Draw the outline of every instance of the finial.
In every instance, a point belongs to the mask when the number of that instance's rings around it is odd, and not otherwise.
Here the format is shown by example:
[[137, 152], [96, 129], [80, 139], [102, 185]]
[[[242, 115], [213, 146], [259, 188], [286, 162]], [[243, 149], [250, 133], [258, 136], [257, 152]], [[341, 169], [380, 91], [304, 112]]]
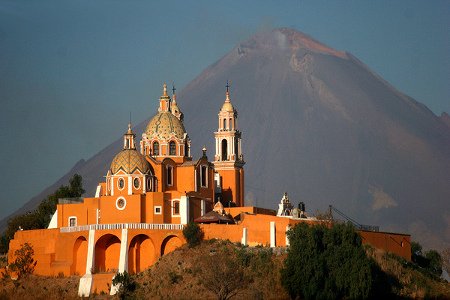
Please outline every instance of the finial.
[[131, 117], [131, 110], [129, 114], [130, 115], [129, 119], [128, 128], [128, 133], [127, 131], [128, 134], [132, 133]]
[[228, 102], [230, 101], [229, 94], [229, 90], [231, 82], [229, 83], [228, 79], [227, 81], [226, 88], [226, 101]]
[[167, 93], [167, 85], [165, 82], [163, 85], [163, 96], [168, 96]]
[[207, 152], [206, 146], [203, 146], [202, 150], [203, 154], [203, 157], [206, 157], [206, 150]]

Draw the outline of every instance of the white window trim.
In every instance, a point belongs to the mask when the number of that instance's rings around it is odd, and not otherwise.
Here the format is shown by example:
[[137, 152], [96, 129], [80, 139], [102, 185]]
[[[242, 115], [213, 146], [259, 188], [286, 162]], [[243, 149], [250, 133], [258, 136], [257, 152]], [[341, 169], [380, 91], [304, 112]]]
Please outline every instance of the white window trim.
[[[123, 177], [119, 177], [117, 180], [117, 187], [121, 192], [125, 187], [125, 179]], [[122, 188], [121, 189], [119, 183], [121, 179], [122, 181], [123, 179], [124, 184]]]
[[68, 227], [72, 227], [70, 224], [70, 220], [73, 219], [75, 219], [75, 225], [73, 227], [77, 226], [78, 222], [77, 221], [77, 217], [75, 216], [69, 216], [68, 219]]
[[[154, 209], [154, 214], [157, 215], [161, 215], [162, 213], [162, 206], [155, 206]], [[157, 210], [159, 207], [159, 212], [157, 212]]]
[[[180, 199], [173, 199], [171, 203], [171, 216], [174, 217], [180, 217], [181, 214], [179, 213], [181, 212], [180, 209], [180, 203], [181, 203]], [[174, 213], [175, 203], [178, 202], [179, 212], [178, 214], [176, 214]]]
[[[126, 208], [127, 202], [125, 198], [123, 197], [118, 197], [116, 200], [116, 208], [119, 210], [124, 210]], [[124, 201], [124, 205], [123, 207], [119, 207], [118, 203], [122, 198]]]

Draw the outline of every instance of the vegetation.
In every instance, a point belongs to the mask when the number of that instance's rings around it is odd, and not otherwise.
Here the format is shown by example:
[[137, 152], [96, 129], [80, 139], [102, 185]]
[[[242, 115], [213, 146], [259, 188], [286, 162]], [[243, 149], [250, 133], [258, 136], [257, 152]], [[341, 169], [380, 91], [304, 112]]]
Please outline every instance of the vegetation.
[[27, 276], [33, 273], [37, 262], [33, 259], [34, 254], [34, 250], [31, 244], [26, 243], [21, 245], [21, 248], [17, 249], [14, 253], [15, 260], [9, 265], [9, 271], [16, 273], [18, 278], [22, 278]]
[[227, 300], [234, 296], [245, 287], [249, 280], [245, 275], [244, 270], [244, 266], [235, 257], [229, 248], [224, 248], [223, 251], [213, 253], [205, 257], [197, 257], [196, 266], [198, 277], [203, 287], [214, 294], [218, 300]]
[[376, 275], [373, 261], [367, 257], [361, 244], [361, 240], [351, 224], [337, 224], [329, 228], [325, 226], [312, 226], [302, 223], [297, 225], [287, 233], [291, 244], [281, 274], [282, 282], [292, 299], [298, 297], [308, 299], [336, 299], [343, 298], [362, 299], [372, 297], [374, 290], [373, 283]]
[[21, 228], [23, 230], [47, 228], [50, 222], [51, 218], [55, 211], [59, 198], [69, 198], [80, 197], [85, 192], [82, 186], [82, 177], [76, 173], [70, 180], [68, 186], [62, 186], [56, 191], [43, 200], [35, 211], [13, 217], [8, 222], [7, 229], [0, 239], [0, 253], [7, 253], [9, 246], [9, 241], [14, 237], [14, 233]]
[[432, 249], [427, 251], [423, 253], [422, 248], [420, 244], [416, 242], [411, 242], [411, 256], [412, 261], [422, 268], [434, 275], [440, 277], [442, 273], [443, 261], [442, 257], [437, 251]]
[[450, 248], [447, 248], [442, 251], [442, 257], [443, 267], [450, 276]]
[[117, 273], [113, 279], [112, 283], [113, 285], [117, 285], [118, 287], [117, 296], [118, 294], [119, 299], [132, 299], [135, 291], [137, 287], [137, 283], [126, 271], [122, 273]]
[[189, 247], [194, 247], [200, 244], [200, 243], [203, 239], [204, 234], [203, 233], [203, 232], [198, 224], [194, 222], [191, 222], [187, 224], [187, 225], [183, 230], [183, 234], [186, 239], [188, 243]]

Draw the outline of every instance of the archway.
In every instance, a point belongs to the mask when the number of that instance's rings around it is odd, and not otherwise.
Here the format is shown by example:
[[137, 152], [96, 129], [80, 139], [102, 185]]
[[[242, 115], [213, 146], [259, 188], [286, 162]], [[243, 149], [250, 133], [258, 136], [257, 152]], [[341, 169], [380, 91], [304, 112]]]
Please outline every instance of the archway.
[[85, 237], [81, 236], [76, 239], [76, 240], [73, 247], [73, 257], [72, 270], [72, 274], [77, 275], [84, 275], [86, 272], [87, 251], [88, 247], [88, 243]]
[[221, 143], [222, 152], [221, 150], [222, 155], [220, 156], [222, 156], [222, 160], [224, 161], [228, 160], [227, 149], [227, 140], [225, 139], [223, 139]]
[[119, 263], [120, 251], [120, 240], [117, 236], [110, 234], [106, 234], [100, 238], [97, 242], [95, 246], [95, 272], [117, 272]]
[[177, 248], [183, 245], [183, 244], [182, 240], [178, 237], [174, 235], [172, 235], [165, 238], [161, 246], [161, 255], [163, 255], [169, 253], [173, 251]]
[[141, 272], [153, 264], [155, 260], [155, 248], [153, 243], [148, 236], [143, 234], [139, 234], [132, 239], [129, 246], [128, 253], [128, 273], [137, 273]]

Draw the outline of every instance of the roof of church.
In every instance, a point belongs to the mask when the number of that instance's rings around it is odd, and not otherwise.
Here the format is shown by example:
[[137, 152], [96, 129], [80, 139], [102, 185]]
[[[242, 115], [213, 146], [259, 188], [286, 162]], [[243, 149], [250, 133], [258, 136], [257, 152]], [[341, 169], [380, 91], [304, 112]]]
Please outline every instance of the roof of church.
[[119, 170], [123, 170], [125, 173], [130, 174], [134, 172], [137, 168], [141, 173], [146, 173], [150, 170], [150, 166], [148, 162], [143, 155], [142, 155], [135, 149], [124, 149], [118, 153], [114, 158], [112, 162], [110, 167], [112, 174], [116, 174]]
[[160, 113], [153, 117], [146, 127], [145, 132], [149, 138], [150, 138], [155, 136], [161, 140], [168, 140], [173, 134], [176, 138], [180, 139], [184, 138], [184, 134], [186, 133], [183, 123], [169, 111], [158, 112]]

